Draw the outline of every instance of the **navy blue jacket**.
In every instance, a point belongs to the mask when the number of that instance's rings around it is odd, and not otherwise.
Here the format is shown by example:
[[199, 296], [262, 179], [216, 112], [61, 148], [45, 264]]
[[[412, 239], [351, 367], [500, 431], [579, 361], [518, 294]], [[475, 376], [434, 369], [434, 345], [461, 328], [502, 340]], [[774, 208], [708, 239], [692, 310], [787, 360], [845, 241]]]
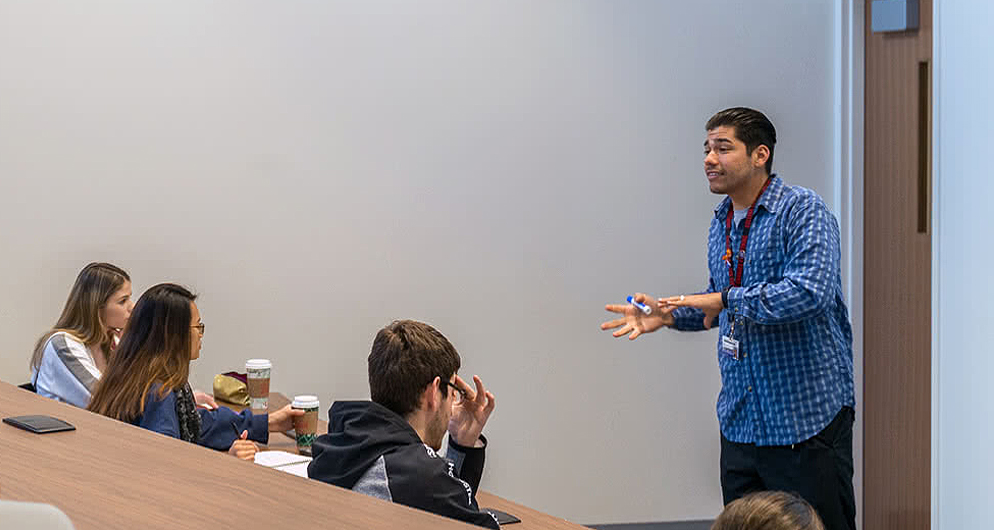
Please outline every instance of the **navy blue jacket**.
[[[248, 430], [248, 439], [264, 444], [268, 444], [268, 414], [254, 415], [248, 409], [238, 414], [225, 406], [212, 411], [197, 408], [201, 418], [201, 430], [198, 444], [213, 449], [227, 451], [236, 439], [243, 430]], [[176, 438], [180, 437], [179, 419], [175, 409], [176, 405], [176, 395], [171, 390], [159, 400], [158, 395], [159, 385], [153, 385], [146, 399], [144, 413], [133, 420], [132, 423], [141, 427]]]

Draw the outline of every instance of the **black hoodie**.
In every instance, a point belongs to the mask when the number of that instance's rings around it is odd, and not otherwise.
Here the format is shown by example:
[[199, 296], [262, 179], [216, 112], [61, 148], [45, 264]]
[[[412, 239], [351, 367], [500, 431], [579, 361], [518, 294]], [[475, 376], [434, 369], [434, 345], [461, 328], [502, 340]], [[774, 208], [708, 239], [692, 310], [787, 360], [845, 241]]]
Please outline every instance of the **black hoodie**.
[[334, 402], [329, 411], [329, 432], [314, 441], [312, 449], [313, 459], [308, 468], [308, 476], [331, 484], [473, 524], [494, 529], [500, 528], [493, 516], [479, 509], [475, 496], [483, 471], [485, 448], [466, 448], [450, 440], [446, 459], [422, 442], [418, 434], [403, 417], [376, 403], [369, 401]]

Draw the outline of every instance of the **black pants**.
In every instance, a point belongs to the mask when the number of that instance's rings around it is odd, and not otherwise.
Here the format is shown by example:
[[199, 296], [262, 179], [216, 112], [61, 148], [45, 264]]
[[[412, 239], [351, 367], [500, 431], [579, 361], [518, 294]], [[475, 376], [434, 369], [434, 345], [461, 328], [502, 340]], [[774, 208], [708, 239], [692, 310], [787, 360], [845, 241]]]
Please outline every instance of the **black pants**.
[[791, 446], [760, 446], [730, 442], [722, 435], [720, 464], [722, 491], [725, 505], [753, 491], [778, 490], [798, 494], [814, 507], [824, 522], [826, 530], [855, 530], [855, 501], [853, 487], [853, 424], [855, 415], [852, 408], [844, 407], [826, 428], [808, 440]]

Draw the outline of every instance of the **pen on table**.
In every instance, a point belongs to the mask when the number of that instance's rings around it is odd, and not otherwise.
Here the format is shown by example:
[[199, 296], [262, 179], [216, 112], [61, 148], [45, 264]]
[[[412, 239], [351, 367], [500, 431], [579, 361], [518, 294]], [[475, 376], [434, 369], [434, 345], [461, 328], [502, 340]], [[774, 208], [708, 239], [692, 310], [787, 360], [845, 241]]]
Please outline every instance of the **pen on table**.
[[627, 302], [641, 310], [645, 315], [651, 314], [652, 310], [648, 305], [639, 302], [635, 300], [633, 296], [627, 296]]

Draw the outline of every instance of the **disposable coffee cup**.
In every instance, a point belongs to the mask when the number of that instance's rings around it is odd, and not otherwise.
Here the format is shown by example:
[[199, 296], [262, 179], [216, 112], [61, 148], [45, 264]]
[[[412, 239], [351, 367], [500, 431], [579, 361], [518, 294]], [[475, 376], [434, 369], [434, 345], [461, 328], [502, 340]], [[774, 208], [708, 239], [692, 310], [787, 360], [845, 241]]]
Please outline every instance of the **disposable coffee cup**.
[[318, 412], [320, 405], [318, 398], [312, 395], [301, 395], [295, 397], [291, 406], [294, 409], [304, 410], [304, 414], [293, 418], [294, 427], [298, 452], [307, 455], [311, 455], [311, 450], [316, 434], [318, 419]]
[[254, 411], [268, 411], [268, 401], [270, 389], [270, 379], [272, 364], [270, 360], [266, 359], [251, 359], [246, 362], [247, 383], [250, 400], [250, 408]]

